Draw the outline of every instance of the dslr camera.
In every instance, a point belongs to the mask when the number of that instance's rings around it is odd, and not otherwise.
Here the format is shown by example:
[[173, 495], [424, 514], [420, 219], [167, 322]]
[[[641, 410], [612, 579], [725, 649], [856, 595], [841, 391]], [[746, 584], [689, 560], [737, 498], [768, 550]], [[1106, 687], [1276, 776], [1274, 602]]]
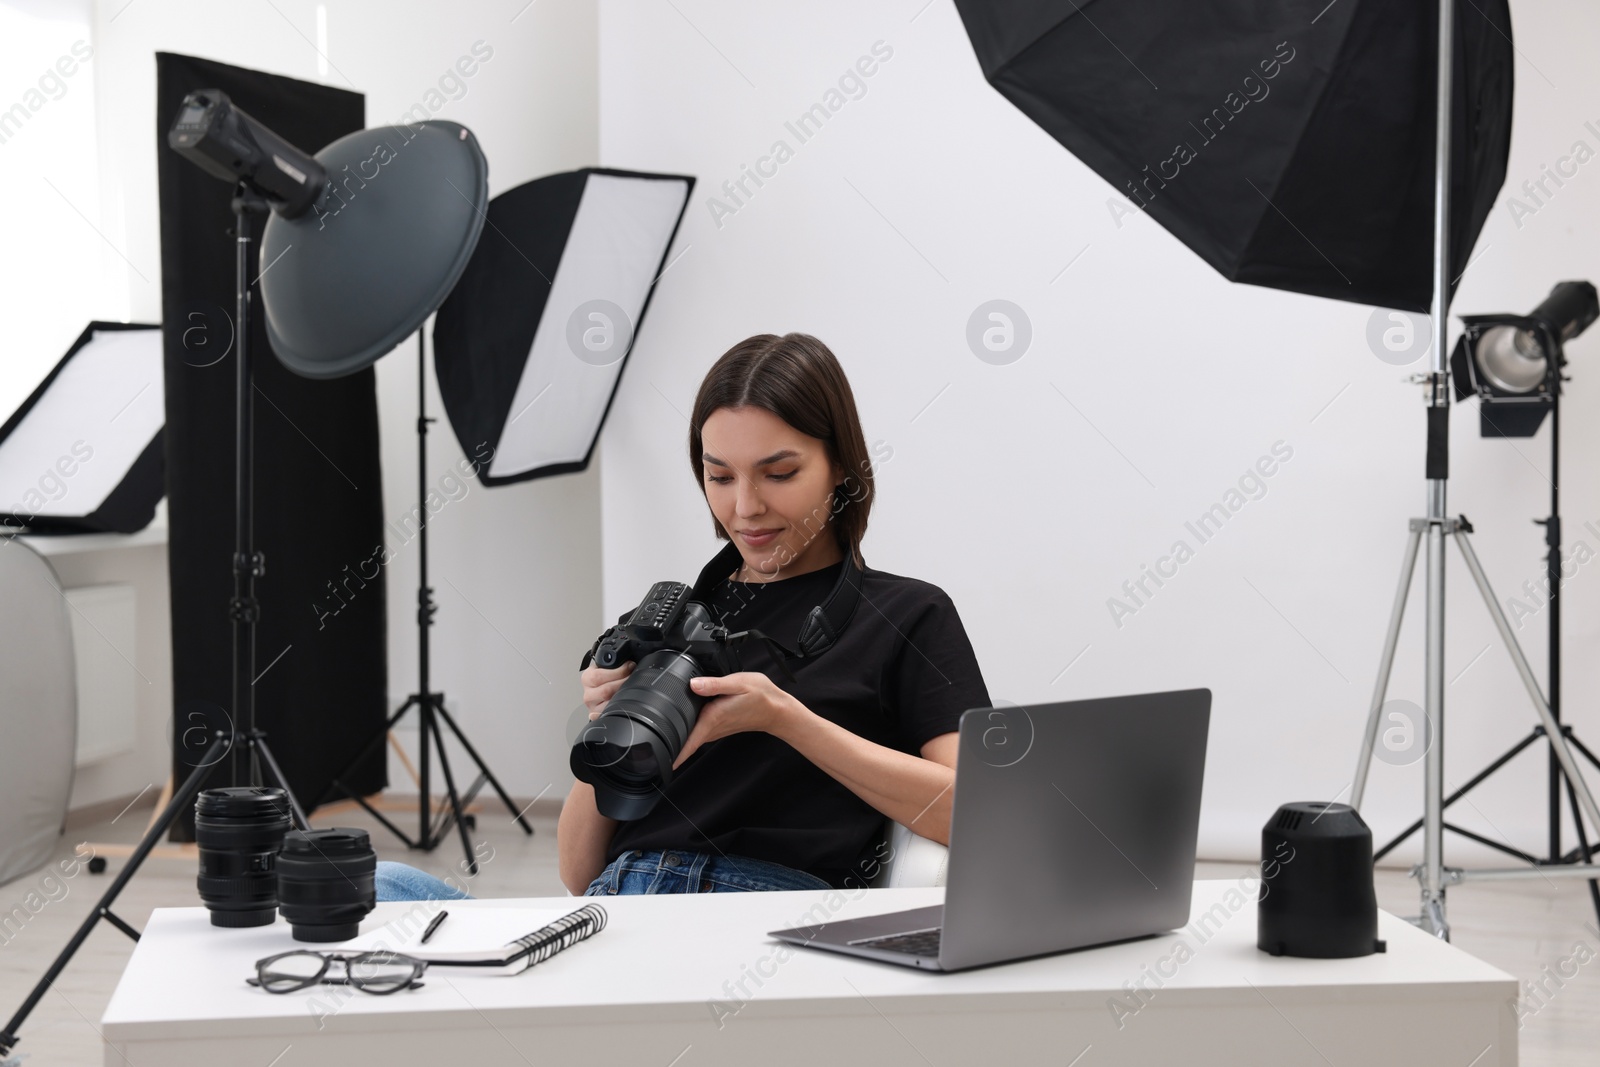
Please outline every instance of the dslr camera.
[[[654, 585], [625, 621], [606, 630], [583, 657], [580, 671], [592, 662], [611, 670], [631, 661], [636, 665], [599, 716], [588, 722], [571, 749], [570, 766], [577, 779], [595, 786], [597, 809], [608, 818], [627, 821], [641, 818], [652, 810], [672, 776], [672, 767], [708, 698], [693, 693], [690, 683], [697, 675], [721, 676], [741, 670], [736, 645], [746, 637], [766, 638], [755, 630], [732, 634], [714, 622], [709, 608], [690, 598], [691, 587], [667, 580]], [[782, 656], [774, 656], [787, 675]]]

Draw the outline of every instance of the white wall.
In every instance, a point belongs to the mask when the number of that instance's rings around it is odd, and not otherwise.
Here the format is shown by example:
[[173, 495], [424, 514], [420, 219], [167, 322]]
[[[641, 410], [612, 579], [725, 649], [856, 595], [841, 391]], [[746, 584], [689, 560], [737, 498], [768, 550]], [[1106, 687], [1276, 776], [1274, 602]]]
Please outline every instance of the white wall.
[[[1281, 801], [1340, 798], [1349, 785], [1410, 516], [1423, 511], [1423, 411], [1408, 368], [1380, 363], [1364, 340], [1370, 308], [1229, 284], [1146, 217], [1114, 218], [1110, 188], [986, 85], [950, 0], [769, 6], [710, 0], [644, 5], [607, 0], [600, 5], [602, 161], [695, 174], [701, 181], [678, 242], [689, 249], [665, 278], [610, 416], [602, 480], [606, 617], [628, 608], [652, 580], [691, 579], [717, 546], [685, 460], [686, 415], [703, 372], [732, 342], [755, 332], [811, 331], [833, 346], [849, 373], [869, 438], [892, 445], [864, 554], [873, 567], [939, 583], [960, 607], [993, 696], [1023, 703], [1204, 684], [1215, 692], [1202, 823], [1202, 854], [1245, 858], [1259, 851], [1259, 830]], [[1600, 150], [1600, 74], [1590, 59], [1600, 13], [1584, 3], [1514, 1], [1518, 94], [1508, 191], [1583, 141]], [[1600, 163], [1589, 163], [1520, 227], [1501, 197], [1454, 305], [1459, 313], [1530, 309], [1557, 280], [1600, 275]], [[1478, 523], [1477, 549], [1503, 599], [1542, 573], [1540, 530], [1528, 520], [1545, 512], [1548, 441], [1480, 441], [1470, 405], [1456, 409], [1450, 507]], [[1458, 559], [1450, 568], [1448, 777], [1453, 785], [1527, 731], [1534, 719], [1508, 659], [1493, 642], [1495, 633]], [[1564, 501], [1570, 539], [1600, 549], [1600, 493], [1591, 463], [1600, 433], [1600, 330], [1570, 346]], [[1543, 756], [1526, 756], [1450, 815], [1465, 826], [1536, 849], [1543, 843]], [[1600, 663], [1594, 650], [1600, 566], [1591, 562], [1567, 587], [1567, 710], [1580, 733], [1600, 742]], [[968, 315], [994, 297], [1018, 303], [1032, 321], [1032, 348], [1009, 367], [980, 363], [964, 342]], [[1200, 546], [1183, 529], [1280, 440], [1293, 454], [1211, 542]], [[1365, 808], [1381, 841], [1421, 812], [1421, 768], [1375, 767]], [[804, 145], [783, 125], [810, 107], [878, 40], [894, 54]], [[1106, 602], [1182, 537], [1198, 551], [1137, 613], [1116, 626]], [[720, 224], [707, 200], [782, 138], [795, 155]], [[1389, 695], [1422, 701], [1419, 584]], [[1520, 632], [1542, 678], [1545, 646], [1542, 615]]]
[[[4, 340], [4, 359], [0, 359], [0, 421], [9, 416], [70, 347], [93, 314], [103, 311], [99, 297], [111, 277], [119, 283], [126, 269], [95, 231], [100, 222], [95, 139], [95, 64], [93, 60], [92, 5], [88, 0], [8, 0], [0, 5], [0, 70], [7, 72], [0, 93], [0, 203], [6, 204], [4, 254], [0, 256], [0, 333]], [[3, 500], [0, 508], [10, 508], [16, 501]]]
[[[159, 794], [170, 770], [172, 746], [172, 703], [170, 605], [165, 539], [153, 544], [120, 545], [114, 548], [105, 547], [110, 538], [94, 537], [91, 541], [65, 542], [61, 539], [32, 538], [33, 547], [45, 554], [66, 589], [109, 583], [131, 584], [135, 598], [135, 636], [131, 649], [121, 647], [104, 634], [91, 636], [88, 641], [109, 643], [112, 648], [79, 646], [78, 655], [90, 654], [115, 663], [109, 670], [127, 670], [125, 682], [135, 694], [135, 734], [133, 750], [106, 757], [76, 770], [68, 809], [73, 810], [113, 802], [120, 808], [123, 798], [138, 796], [151, 803]], [[138, 821], [141, 826], [149, 813], [140, 811]], [[79, 550], [93, 544], [101, 548]]]
[[[160, 321], [160, 285], [156, 163], [155, 51], [173, 51], [363, 91], [370, 125], [392, 121], [438, 85], [439, 78], [480, 40], [494, 53], [435, 114], [472, 126], [489, 156], [491, 195], [547, 173], [595, 163], [597, 145], [597, 14], [590, 0], [548, 0], [531, 6], [475, 0], [454, 3], [278, 0], [273, 4], [223, 5], [185, 0], [107, 0], [95, 6], [94, 39], [102, 198], [98, 218], [106, 239], [129, 263], [102, 295], [99, 315]], [[575, 665], [599, 626], [598, 477], [591, 472], [489, 492], [474, 482], [466, 496], [449, 504], [430, 525], [431, 574], [440, 608], [435, 631], [432, 681], [509, 790], [526, 797], [570, 779], [562, 728], [579, 695]], [[416, 503], [414, 341], [378, 363], [385, 514], [398, 519]], [[416, 687], [415, 600], [416, 550], [414, 542], [389, 566], [390, 698], [395, 706]], [[441, 420], [430, 440], [428, 485], [434, 486], [463, 456], [447, 423]], [[397, 793], [412, 788], [396, 763], [390, 778]], [[429, 407], [442, 414], [431, 371]], [[304, 605], [265, 605], [265, 612], [304, 610]]]

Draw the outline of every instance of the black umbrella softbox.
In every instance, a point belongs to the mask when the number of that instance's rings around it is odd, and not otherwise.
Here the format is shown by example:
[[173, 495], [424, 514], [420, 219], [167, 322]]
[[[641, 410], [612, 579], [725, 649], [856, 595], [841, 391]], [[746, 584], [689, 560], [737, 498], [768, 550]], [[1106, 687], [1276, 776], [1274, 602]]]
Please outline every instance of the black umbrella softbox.
[[[955, 0], [985, 76], [1007, 99], [1228, 279], [1359, 303], [1424, 310], [1431, 302], [1437, 4], [1426, 0], [1032, 0]], [[1514, 57], [1507, 0], [1475, 0], [1458, 8], [1455, 45], [1450, 244], [1452, 278], [1459, 279], [1505, 175], [1510, 133]]]

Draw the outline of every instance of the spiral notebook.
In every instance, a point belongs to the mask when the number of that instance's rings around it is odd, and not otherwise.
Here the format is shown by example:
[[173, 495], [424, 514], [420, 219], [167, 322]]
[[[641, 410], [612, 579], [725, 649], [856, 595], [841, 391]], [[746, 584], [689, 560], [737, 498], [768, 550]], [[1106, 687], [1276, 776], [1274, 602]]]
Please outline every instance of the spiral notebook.
[[[471, 968], [474, 974], [515, 975], [605, 928], [607, 914], [598, 903], [574, 909], [537, 909], [514, 907], [476, 907], [457, 902], [437, 902], [444, 907], [418, 908], [341, 946], [342, 950], [354, 952], [388, 950], [428, 962], [432, 966]], [[449, 914], [424, 945], [420, 940], [427, 924], [441, 909]]]

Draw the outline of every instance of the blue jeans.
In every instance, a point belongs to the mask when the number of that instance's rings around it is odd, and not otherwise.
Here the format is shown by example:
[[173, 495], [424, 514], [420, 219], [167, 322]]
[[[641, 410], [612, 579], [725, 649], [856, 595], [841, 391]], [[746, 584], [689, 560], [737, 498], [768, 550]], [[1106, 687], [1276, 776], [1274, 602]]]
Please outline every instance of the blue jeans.
[[473, 899], [470, 895], [453, 887], [436, 877], [406, 864], [390, 861], [378, 861], [374, 878], [377, 901], [452, 900]]
[[631, 850], [623, 853], [610, 863], [585, 891], [584, 895], [602, 895], [805, 890], [832, 888], [830, 884], [817, 876], [768, 861], [679, 850]]
[[[633, 851], [621, 853], [588, 887], [583, 895], [804, 890], [832, 888], [826, 881], [811, 874], [767, 861], [675, 850]], [[374, 879], [377, 901], [453, 900], [473, 898], [432, 875], [408, 865], [391, 861], [378, 861]]]

